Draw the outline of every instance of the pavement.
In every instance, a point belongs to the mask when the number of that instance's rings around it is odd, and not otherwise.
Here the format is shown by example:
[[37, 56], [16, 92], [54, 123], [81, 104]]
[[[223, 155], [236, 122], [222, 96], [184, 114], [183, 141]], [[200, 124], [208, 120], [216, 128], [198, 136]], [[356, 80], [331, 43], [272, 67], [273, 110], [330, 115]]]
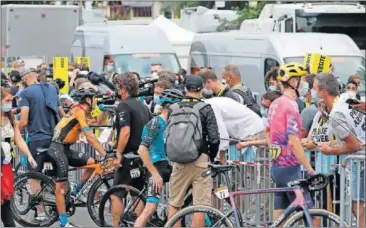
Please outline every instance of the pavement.
[[[69, 217], [69, 221], [75, 225], [79, 227], [98, 227], [93, 221], [90, 217], [88, 212], [87, 208], [76, 208], [76, 210], [75, 214], [71, 217]], [[52, 227], [60, 227], [60, 225], [58, 221], [51, 226]], [[16, 223], [17, 227], [22, 227], [22, 226]]]

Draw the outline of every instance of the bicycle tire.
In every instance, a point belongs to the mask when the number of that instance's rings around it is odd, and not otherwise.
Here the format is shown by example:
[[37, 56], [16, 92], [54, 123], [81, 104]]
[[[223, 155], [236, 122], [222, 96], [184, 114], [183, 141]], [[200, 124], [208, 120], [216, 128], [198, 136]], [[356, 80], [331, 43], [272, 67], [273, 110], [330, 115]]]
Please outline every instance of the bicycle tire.
[[[345, 222], [340, 226], [340, 218], [339, 216], [333, 213], [323, 209], [309, 209], [310, 214], [312, 217], [315, 216], [324, 218], [330, 220], [336, 224], [340, 227], [349, 227], [349, 225]], [[304, 213], [305, 212], [301, 211], [293, 215], [284, 223], [283, 227], [291, 227], [299, 221], [303, 220], [304, 218]], [[320, 226], [323, 227], [322, 223]], [[333, 227], [335, 226], [330, 226]]]
[[[14, 216], [15, 221], [21, 225], [27, 227], [48, 227], [54, 224], [58, 219], [58, 213], [55, 204], [55, 207], [51, 216], [47, 216], [47, 219], [39, 223], [32, 223], [23, 219], [21, 214], [19, 214], [19, 211], [15, 203], [14, 197], [12, 198], [10, 206]], [[15, 178], [14, 187], [14, 193], [15, 195], [18, 188], [19, 188], [23, 181], [27, 181], [29, 179], [34, 179], [38, 180], [42, 183], [48, 183], [48, 185], [54, 193], [55, 189], [55, 182], [50, 178], [40, 173], [31, 172], [27, 173], [21, 174]]]
[[142, 192], [135, 188], [129, 185], [125, 185], [121, 184], [123, 185], [118, 185], [114, 186], [107, 191], [102, 198], [99, 208], [99, 220], [102, 227], [108, 227], [108, 223], [107, 225], [104, 216], [104, 208], [106, 203], [112, 194], [116, 193], [117, 192], [122, 190], [120, 189], [125, 189], [127, 188], [129, 192], [133, 192], [137, 195], [139, 195], [139, 199], [145, 204], [146, 203], [145, 199], [145, 195]]
[[108, 191], [111, 187], [108, 183], [109, 180], [113, 180], [114, 176], [114, 173], [109, 173], [105, 175], [103, 179], [99, 178], [93, 183], [88, 194], [87, 201], [87, 206], [88, 212], [90, 216], [96, 225], [101, 226], [101, 224], [99, 218], [99, 209], [97, 210], [95, 209], [94, 202], [94, 196], [97, 191], [102, 184], [106, 184], [107, 182], [107, 189]]
[[14, 170], [14, 177], [16, 177], [20, 175], [20, 174], [24, 174], [23, 173], [19, 173], [19, 172], [21, 168], [22, 166], [23, 168], [23, 165], [20, 161], [16, 166]]
[[164, 227], [172, 227], [180, 220], [186, 216], [190, 214], [197, 213], [205, 213], [210, 215], [214, 215], [217, 219], [221, 220], [222, 219], [223, 224], [221, 224], [226, 226], [224, 227], [233, 227], [233, 225], [231, 222], [223, 213], [216, 209], [208, 206], [203, 206], [197, 205], [199, 206], [192, 206], [185, 208], [181, 210], [177, 213], [166, 223]]

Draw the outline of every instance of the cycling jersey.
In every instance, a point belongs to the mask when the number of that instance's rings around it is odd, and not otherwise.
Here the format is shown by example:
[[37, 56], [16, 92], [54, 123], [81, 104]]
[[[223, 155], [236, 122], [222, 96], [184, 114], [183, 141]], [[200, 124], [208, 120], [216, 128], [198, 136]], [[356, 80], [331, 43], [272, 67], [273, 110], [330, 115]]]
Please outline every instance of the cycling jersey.
[[293, 135], [294, 136], [300, 137], [299, 135], [301, 127], [301, 120], [299, 111], [297, 103], [292, 99], [286, 95], [282, 95], [282, 96], [274, 101], [271, 105], [269, 109], [268, 118], [268, 127], [267, 131], [270, 131], [270, 149], [273, 148], [280, 149], [280, 154], [272, 163], [272, 165], [282, 167], [294, 166], [299, 164], [299, 163], [290, 147], [288, 146], [289, 136]]
[[144, 127], [142, 133], [142, 140], [141, 144], [147, 147], [148, 147], [149, 155], [152, 162], [153, 163], [160, 161], [168, 160], [168, 159], [166, 155], [164, 147], [164, 134], [166, 127], [166, 123], [162, 117], [160, 116], [154, 116]]
[[85, 110], [80, 106], [78, 106], [74, 108], [62, 118], [56, 126], [55, 133], [53, 140], [53, 141], [58, 142], [64, 144], [72, 144], [76, 142], [81, 132], [84, 132], [89, 130], [90, 129], [87, 123], [87, 119]]

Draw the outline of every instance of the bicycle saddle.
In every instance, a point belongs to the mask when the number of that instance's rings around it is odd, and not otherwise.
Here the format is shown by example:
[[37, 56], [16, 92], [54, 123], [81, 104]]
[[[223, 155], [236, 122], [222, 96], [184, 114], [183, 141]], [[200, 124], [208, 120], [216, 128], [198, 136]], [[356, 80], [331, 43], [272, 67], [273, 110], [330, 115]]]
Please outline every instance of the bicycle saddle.
[[50, 148], [38, 148], [35, 150], [39, 153], [47, 152], [49, 149]]
[[219, 173], [228, 171], [236, 167], [236, 165], [221, 165], [209, 164], [209, 166], [214, 172]]
[[127, 153], [129, 154], [125, 154], [124, 157], [130, 160], [141, 160], [140, 156], [132, 153]]

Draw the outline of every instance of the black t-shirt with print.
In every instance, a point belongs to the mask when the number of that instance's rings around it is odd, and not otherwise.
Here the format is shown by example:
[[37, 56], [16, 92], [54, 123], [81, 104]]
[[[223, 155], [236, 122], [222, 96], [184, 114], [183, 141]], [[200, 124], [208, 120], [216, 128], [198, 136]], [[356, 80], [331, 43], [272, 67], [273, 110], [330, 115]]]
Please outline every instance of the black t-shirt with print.
[[119, 137], [120, 133], [122, 127], [129, 126], [130, 128], [130, 136], [127, 144], [123, 153], [124, 154], [131, 152], [136, 152], [141, 142], [141, 136], [143, 128], [149, 121], [152, 117], [150, 112], [146, 106], [140, 102], [135, 98], [130, 97], [120, 103], [119, 104], [116, 110], [116, 119], [114, 128], [116, 129], [117, 133], [117, 142], [119, 141]]

